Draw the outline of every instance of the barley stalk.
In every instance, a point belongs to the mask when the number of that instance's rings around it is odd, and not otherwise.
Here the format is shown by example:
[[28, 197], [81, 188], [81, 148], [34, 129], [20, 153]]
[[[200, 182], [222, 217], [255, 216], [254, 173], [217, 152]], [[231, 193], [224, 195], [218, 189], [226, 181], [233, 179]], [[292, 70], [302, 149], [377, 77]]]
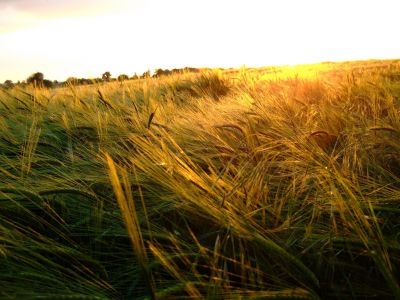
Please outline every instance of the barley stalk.
[[266, 239], [262, 237], [258, 234], [253, 234], [253, 239], [267, 249], [272, 252], [275, 253], [283, 258], [288, 261], [289, 261], [299, 268], [304, 274], [308, 276], [318, 287], [319, 285], [319, 281], [313, 272], [309, 269], [298, 259], [288, 253], [283, 249], [277, 245], [273, 242]]
[[36, 215], [35, 214], [34, 216], [32, 212], [29, 213], [25, 211], [19, 211], [10, 207], [4, 206], [0, 206], [0, 212], [3, 216], [7, 217], [12, 216], [29, 223], [30, 224], [34, 226], [43, 230], [44, 228], [42, 223], [38, 220]]
[[396, 300], [400, 300], [400, 289], [399, 285], [397, 281], [393, 275], [394, 275], [392, 271], [387, 264], [387, 263], [381, 256], [379, 252], [379, 254], [375, 251], [371, 251], [370, 253], [387, 282], [391, 289], [396, 299]]
[[92, 199], [97, 201], [98, 199], [98, 197], [94, 194], [84, 191], [73, 188], [56, 188], [58, 189], [54, 189], [46, 190], [38, 192], [39, 195], [42, 196], [53, 194], [75, 194], [83, 196], [87, 198]]
[[76, 250], [53, 247], [42, 248], [40, 247], [34, 247], [29, 250], [39, 253], [49, 254], [53, 254], [59, 257], [66, 258], [71, 263], [71, 259], [76, 261], [82, 264], [87, 266], [95, 271], [97, 271], [102, 279], [107, 279], [108, 275], [104, 267], [98, 262]]
[[77, 294], [52, 294], [54, 295], [41, 296], [37, 296], [32, 299], [39, 300], [107, 300], [107, 298], [100, 297], [87, 295]]
[[47, 276], [35, 273], [26, 272], [22, 272], [18, 274], [18, 276], [22, 277], [26, 280], [27, 279], [31, 279], [36, 281], [45, 282], [49, 284], [49, 285], [61, 287], [59, 288], [63, 289], [67, 289], [66, 285], [62, 282], [54, 278]]
[[30, 191], [22, 188], [6, 187], [0, 187], [0, 192], [1, 192], [5, 194], [12, 194], [21, 195], [33, 201], [38, 204], [42, 205], [44, 204], [44, 200], [43, 199], [40, 195]]

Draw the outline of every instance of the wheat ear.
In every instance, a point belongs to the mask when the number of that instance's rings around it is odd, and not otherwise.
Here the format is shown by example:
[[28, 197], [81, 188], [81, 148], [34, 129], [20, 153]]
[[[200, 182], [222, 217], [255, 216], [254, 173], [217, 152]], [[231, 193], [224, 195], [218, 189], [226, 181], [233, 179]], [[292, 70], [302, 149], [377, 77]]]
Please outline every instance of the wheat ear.
[[35, 193], [22, 188], [6, 187], [0, 187], [0, 192], [7, 194], [5, 193], [12, 194], [21, 195], [37, 203], [38, 204], [43, 205], [44, 203], [44, 199], [39, 195]]
[[38, 192], [39, 195], [42, 196], [53, 194], [61, 194], [65, 193], [70, 194], [77, 194], [94, 200], [98, 200], [98, 197], [94, 194], [88, 192], [73, 188], [58, 188], [56, 189], [46, 190]]

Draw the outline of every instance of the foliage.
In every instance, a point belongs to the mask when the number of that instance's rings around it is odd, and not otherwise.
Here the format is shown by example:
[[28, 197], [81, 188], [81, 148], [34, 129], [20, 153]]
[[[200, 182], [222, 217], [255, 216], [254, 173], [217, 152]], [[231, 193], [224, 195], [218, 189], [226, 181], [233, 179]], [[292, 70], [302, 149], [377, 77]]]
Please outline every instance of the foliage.
[[129, 79], [137, 80], [135, 79], [139, 79], [138, 75], [136, 73], [135, 71], [135, 74]]
[[141, 78], [146, 79], [144, 78], [149, 78], [151, 75], [151, 73], [150, 69], [146, 71], [142, 74]]
[[168, 69], [166, 70], [165, 71], [160, 68], [161, 69], [156, 69], [154, 72], [153, 77], [160, 77], [162, 75], [169, 75], [170, 73], [170, 71]]
[[[67, 87], [73, 85], [73, 86], [84, 85], [91, 84], [94, 82], [90, 79], [82, 78], [79, 79], [75, 77], [69, 77], [66, 81], [64, 85], [65, 86]], [[100, 78], [98, 79], [101, 81], [103, 81]]]
[[13, 82], [11, 81], [13, 80], [6, 80], [2, 86], [3, 89], [10, 89], [14, 87], [15, 86]]
[[[166, 75], [176, 74], [180, 74], [192, 72], [192, 73], [196, 73], [200, 72], [200, 69], [196, 68], [186, 67], [182, 69], [178, 69], [168, 70], [169, 69], [164, 70], [160, 68], [161, 69], [156, 69], [152, 77], [160, 77], [161, 75], [168, 76]], [[212, 70], [209, 68], [203, 68], [202, 70], [205, 71], [207, 70], [210, 71]]]
[[117, 81], [123, 82], [121, 81], [129, 80], [129, 76], [125, 74], [120, 74], [122, 75], [119, 75], [117, 79], [119, 80]]
[[109, 81], [110, 80], [112, 75], [111, 74], [109, 71], [106, 71], [106, 72], [102, 74], [102, 79], [106, 81]]
[[398, 240], [400, 185], [399, 141], [400, 127], [400, 60], [371, 61], [231, 70], [201, 70], [197, 73], [183, 72], [161, 77], [48, 90], [30, 86], [0, 91], [1, 132], [0, 137], [0, 294], [3, 299], [360, 299], [374, 297], [380, 299], [399, 299], [400, 244]]
[[44, 74], [40, 72], [36, 72], [36, 73], [31, 74], [26, 80], [27, 83], [32, 84], [37, 86], [41, 86], [43, 82], [44, 78]]
[[53, 82], [44, 78], [44, 74], [40, 72], [36, 72], [28, 77], [26, 81], [27, 83], [35, 86], [40, 87], [52, 88], [53, 86]]
[[45, 79], [44, 79], [42, 83], [44, 87], [51, 88], [53, 87], [53, 82], [49, 80]]

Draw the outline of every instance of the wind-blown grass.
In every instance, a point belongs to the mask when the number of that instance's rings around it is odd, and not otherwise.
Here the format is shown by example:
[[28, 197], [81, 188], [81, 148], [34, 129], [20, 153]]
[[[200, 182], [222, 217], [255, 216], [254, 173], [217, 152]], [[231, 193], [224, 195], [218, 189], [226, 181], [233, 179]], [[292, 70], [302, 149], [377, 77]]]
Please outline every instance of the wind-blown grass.
[[366, 298], [400, 299], [399, 277], [400, 259], [399, 229], [400, 223], [400, 116], [400, 60], [329, 63], [314, 65], [177, 74], [167, 77], [47, 90], [29, 88], [0, 91], [0, 298], [27, 299], [360, 299]]

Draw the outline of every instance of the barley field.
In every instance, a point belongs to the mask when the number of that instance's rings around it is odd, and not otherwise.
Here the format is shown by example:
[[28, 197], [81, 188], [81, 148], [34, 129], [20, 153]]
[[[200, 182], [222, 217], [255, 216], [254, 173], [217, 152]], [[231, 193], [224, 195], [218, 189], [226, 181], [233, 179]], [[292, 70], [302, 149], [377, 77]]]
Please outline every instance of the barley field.
[[359, 61], [251, 69], [203, 70], [199, 73], [185, 73], [162, 77], [50, 89], [26, 88], [0, 89], [0, 299], [82, 300], [127, 299], [400, 299], [400, 59]]

